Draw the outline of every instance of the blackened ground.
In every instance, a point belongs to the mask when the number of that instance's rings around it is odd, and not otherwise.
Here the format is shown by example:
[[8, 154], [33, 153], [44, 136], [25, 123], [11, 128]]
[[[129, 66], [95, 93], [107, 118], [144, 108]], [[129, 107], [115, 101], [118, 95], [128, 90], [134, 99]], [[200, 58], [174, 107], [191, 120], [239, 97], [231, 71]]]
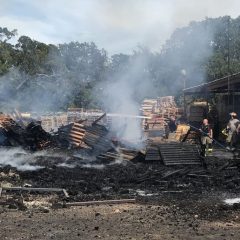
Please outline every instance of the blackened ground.
[[[98, 199], [130, 198], [147, 194], [158, 195], [164, 192], [172, 191], [181, 192], [188, 194], [200, 194], [205, 191], [227, 191], [236, 192], [240, 187], [240, 170], [238, 160], [217, 159], [213, 157], [207, 157], [205, 166], [179, 166], [167, 167], [160, 163], [151, 163], [137, 162], [133, 163], [129, 161], [117, 162], [106, 164], [93, 163], [83, 164], [79, 159], [67, 159], [71, 164], [75, 164], [75, 166], [66, 167], [65, 165], [57, 166], [57, 157], [48, 157], [48, 161], [43, 157], [36, 162], [37, 165], [45, 165], [45, 168], [35, 171], [17, 171], [21, 184], [25, 183], [30, 184], [34, 187], [54, 187], [65, 188], [71, 197], [66, 201], [78, 201]], [[4, 171], [9, 171], [9, 168], [5, 167]]]
[[[114, 239], [214, 239], [218, 240], [229, 239], [240, 239], [240, 215], [239, 204], [229, 205], [224, 204], [225, 199], [238, 197], [240, 184], [238, 160], [224, 159], [218, 159], [212, 156], [207, 158], [204, 166], [189, 166], [167, 167], [159, 163], [133, 163], [127, 161], [109, 164], [92, 163], [86, 164], [75, 158], [65, 161], [60, 157], [45, 156], [39, 157], [35, 163], [46, 167], [37, 171], [20, 171], [8, 166], [1, 168], [1, 182], [17, 186], [28, 184], [34, 187], [56, 187], [65, 188], [71, 197], [67, 200], [63, 195], [55, 196], [53, 201], [64, 202], [106, 199], [137, 198], [137, 204], [131, 204], [63, 208], [60, 203], [58, 210], [41, 208], [36, 210], [25, 208], [21, 204], [10, 210], [7, 206], [13, 208], [11, 204], [4, 206], [0, 208], [0, 239]], [[15, 193], [14, 198], [29, 201], [30, 195], [21, 193]], [[59, 167], [59, 163], [67, 163], [68, 167], [63, 164]], [[11, 193], [2, 193], [6, 195]]]

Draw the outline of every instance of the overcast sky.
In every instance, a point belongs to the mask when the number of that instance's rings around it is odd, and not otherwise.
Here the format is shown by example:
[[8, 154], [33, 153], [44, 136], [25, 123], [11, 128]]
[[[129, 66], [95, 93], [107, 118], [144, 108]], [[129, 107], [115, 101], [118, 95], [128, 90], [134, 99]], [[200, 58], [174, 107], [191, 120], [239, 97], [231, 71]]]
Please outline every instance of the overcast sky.
[[27, 35], [34, 39], [48, 43], [61, 43], [73, 41], [94, 41], [101, 48], [105, 48], [110, 54], [122, 52], [129, 53], [138, 45], [143, 45], [148, 47], [153, 50], [159, 50], [162, 44], [171, 34], [175, 28], [187, 25], [191, 20], [201, 20], [207, 17], [216, 17], [225, 15], [229, 15], [236, 18], [239, 14], [240, 6], [240, 0], [0, 0], [0, 26], [18, 30], [19, 35]]

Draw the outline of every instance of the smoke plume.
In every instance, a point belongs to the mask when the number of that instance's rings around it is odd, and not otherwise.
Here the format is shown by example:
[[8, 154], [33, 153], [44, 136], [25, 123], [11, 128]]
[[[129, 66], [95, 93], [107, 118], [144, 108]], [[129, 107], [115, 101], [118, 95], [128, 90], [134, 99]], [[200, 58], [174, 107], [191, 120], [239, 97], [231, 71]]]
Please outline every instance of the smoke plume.
[[10, 148], [8, 149], [4, 148], [0, 148], [0, 152], [1, 156], [0, 161], [0, 166], [4, 166], [9, 165], [15, 168], [20, 171], [35, 171], [40, 169], [44, 167], [36, 165], [35, 166], [35, 161], [34, 161], [32, 156], [22, 149], [18, 148]]

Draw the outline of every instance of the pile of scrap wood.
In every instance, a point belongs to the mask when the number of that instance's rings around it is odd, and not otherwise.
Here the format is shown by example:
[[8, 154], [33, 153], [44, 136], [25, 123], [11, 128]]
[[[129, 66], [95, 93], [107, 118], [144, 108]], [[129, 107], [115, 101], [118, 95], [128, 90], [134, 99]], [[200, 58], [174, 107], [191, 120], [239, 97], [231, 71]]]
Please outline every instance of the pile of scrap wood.
[[95, 152], [99, 152], [106, 151], [112, 147], [112, 143], [110, 134], [108, 130], [103, 126], [97, 123], [103, 116], [101, 116], [95, 121], [91, 124], [86, 124], [86, 122], [85, 121], [81, 121], [75, 122], [59, 128], [58, 131], [58, 139], [64, 144], [68, 145], [69, 147], [82, 148], [88, 148], [94, 150]]
[[112, 133], [104, 126], [97, 123], [106, 115], [104, 114], [96, 120], [90, 124], [84, 121], [75, 122], [65, 126], [59, 128], [58, 133], [58, 138], [60, 142], [68, 147], [78, 148], [83, 149], [87, 149], [96, 156], [97, 160], [115, 160], [119, 159], [126, 160], [132, 160], [138, 155], [138, 151], [121, 147], [121, 143], [114, 139]]
[[43, 130], [40, 123], [38, 122], [31, 122], [25, 125], [21, 122], [17, 122], [7, 115], [1, 114], [0, 117], [0, 145], [3, 146], [20, 146], [33, 150], [42, 149], [51, 145], [52, 144], [51, 137], [50, 135]]
[[58, 137], [60, 141], [62, 144], [76, 147], [80, 147], [81, 146], [83, 142], [83, 138], [85, 134], [85, 132], [84, 125], [78, 122], [75, 122], [58, 128]]
[[132, 149], [120, 148], [114, 148], [116, 149], [112, 149], [106, 152], [102, 153], [97, 156], [97, 160], [98, 159], [102, 161], [122, 160], [133, 160], [141, 154], [140, 152]]

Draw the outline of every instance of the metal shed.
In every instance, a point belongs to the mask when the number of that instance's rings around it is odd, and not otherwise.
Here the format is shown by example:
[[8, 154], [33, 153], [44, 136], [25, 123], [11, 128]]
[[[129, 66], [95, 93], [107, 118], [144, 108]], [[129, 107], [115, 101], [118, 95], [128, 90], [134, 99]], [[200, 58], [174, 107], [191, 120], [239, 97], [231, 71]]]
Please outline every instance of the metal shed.
[[198, 96], [207, 101], [211, 98], [214, 98], [215, 104], [218, 114], [218, 121], [221, 128], [228, 121], [229, 117], [229, 113], [233, 111], [238, 113], [238, 116], [240, 116], [240, 72], [220, 78], [210, 82], [187, 88], [183, 90], [184, 96], [184, 108], [186, 114], [186, 109], [187, 105], [186, 100], [189, 96], [194, 96], [194, 97]]

